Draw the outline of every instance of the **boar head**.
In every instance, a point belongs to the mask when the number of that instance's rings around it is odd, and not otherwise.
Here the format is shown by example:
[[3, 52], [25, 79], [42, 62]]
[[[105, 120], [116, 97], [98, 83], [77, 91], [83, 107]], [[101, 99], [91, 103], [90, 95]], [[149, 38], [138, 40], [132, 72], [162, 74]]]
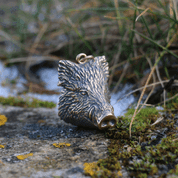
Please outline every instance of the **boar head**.
[[61, 119], [68, 123], [79, 126], [91, 128], [95, 128], [104, 129], [114, 127], [116, 123], [116, 117], [114, 116], [114, 112], [113, 108], [110, 103], [110, 99], [107, 82], [109, 74], [108, 68], [109, 70], [108, 64], [106, 61], [105, 56], [100, 56], [93, 59], [88, 59], [85, 63], [77, 64], [70, 61], [64, 60], [60, 60], [58, 69], [59, 81], [58, 85], [64, 87], [61, 96], [59, 97], [58, 110], [58, 114]]

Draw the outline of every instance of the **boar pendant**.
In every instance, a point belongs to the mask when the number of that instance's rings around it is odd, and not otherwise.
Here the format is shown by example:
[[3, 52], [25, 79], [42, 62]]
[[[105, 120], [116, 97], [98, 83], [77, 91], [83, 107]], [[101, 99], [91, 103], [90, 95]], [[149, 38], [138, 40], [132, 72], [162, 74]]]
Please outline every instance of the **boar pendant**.
[[101, 56], [97, 57], [89, 56], [81, 52], [76, 58], [78, 63], [74, 63], [70, 61], [66, 60], [60, 60], [58, 68], [59, 81], [58, 85], [64, 88], [59, 98], [59, 102], [58, 113], [59, 117], [66, 122], [78, 126], [90, 128], [97, 128], [102, 129], [111, 128], [116, 125], [116, 118], [114, 115], [114, 110], [110, 103], [110, 99], [107, 81], [109, 74], [108, 68], [109, 70], [108, 64], [106, 61], [105, 56]]

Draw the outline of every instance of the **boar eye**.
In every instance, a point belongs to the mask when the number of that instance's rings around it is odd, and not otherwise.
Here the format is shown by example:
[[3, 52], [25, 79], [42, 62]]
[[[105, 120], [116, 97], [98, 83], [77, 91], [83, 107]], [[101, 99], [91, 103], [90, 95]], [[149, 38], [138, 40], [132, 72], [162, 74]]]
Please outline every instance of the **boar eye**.
[[87, 95], [87, 92], [85, 91], [81, 91], [82, 96], [83, 95]]

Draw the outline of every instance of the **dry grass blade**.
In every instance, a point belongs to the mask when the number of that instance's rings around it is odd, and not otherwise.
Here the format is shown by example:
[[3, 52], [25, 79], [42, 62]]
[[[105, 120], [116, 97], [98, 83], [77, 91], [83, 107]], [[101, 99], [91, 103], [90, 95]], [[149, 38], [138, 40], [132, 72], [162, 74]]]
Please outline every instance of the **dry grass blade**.
[[134, 113], [130, 123], [129, 130], [129, 135], [131, 139], [131, 130], [132, 124], [137, 113], [137, 111], [139, 107], [144, 94], [146, 89], [146, 87], [148, 84], [150, 80], [152, 75], [153, 75], [153, 73], [155, 70], [157, 65], [160, 60], [165, 54], [167, 49], [173, 42], [176, 38], [177, 36], [177, 32], [171, 39], [165, 48], [164, 51], [162, 51], [159, 58], [158, 57], [149, 75], [143, 90], [140, 97], [138, 102]]
[[[32, 54], [35, 53], [37, 47], [42, 37], [46, 31], [48, 27], [49, 24], [47, 23], [45, 23], [42, 27], [37, 36], [30, 50], [30, 51]], [[26, 61], [25, 68], [27, 72], [28, 70], [28, 69], [32, 62], [31, 60], [27, 60], [27, 63]], [[25, 73], [26, 79], [30, 81], [30, 77], [28, 76], [28, 72]]]
[[[114, 66], [119, 62], [119, 58], [121, 54], [122, 50], [122, 48], [121, 44], [119, 44], [118, 51], [118, 53], [116, 54], [113, 66]], [[109, 87], [111, 85], [113, 77], [115, 70], [115, 69], [114, 67], [111, 71], [110, 77], [109, 80]]]
[[136, 21], [142, 16], [149, 10], [150, 10], [152, 9], [149, 8], [145, 9], [142, 13], [138, 15], [135, 21]]
[[[129, 133], [131, 139], [131, 130], [132, 124], [137, 113], [137, 111], [139, 107], [144, 94], [146, 89], [146, 87], [148, 84], [155, 69], [156, 65], [155, 64], [151, 71], [149, 75], [145, 85], [142, 92], [136, 107], [135, 111], [131, 120], [129, 128]], [[160, 59], [159, 57], [157, 60], [157, 63]]]
[[115, 17], [105, 15], [104, 17], [110, 19], [115, 20], [119, 18]]
[[[143, 89], [145, 87], [141, 87], [139, 88], [134, 90], [121, 98], [116, 102], [118, 102], [124, 98], [127, 97], [132, 94], [138, 91]], [[161, 83], [159, 82], [155, 82], [157, 83], [153, 83], [146, 86], [146, 88], [147, 88], [151, 87], [155, 85], [159, 85]], [[165, 80], [161, 82], [166, 83], [170, 81], [168, 80]], [[175, 80], [175, 82], [176, 82], [176, 81]], [[177, 82], [178, 82], [178, 81], [177, 80]]]
[[[160, 81], [162, 88], [164, 88], [164, 84], [163, 84], [160, 74], [158, 67], [157, 65], [156, 67], [156, 71], [159, 82]], [[165, 95], [166, 93], [165, 88], [163, 92], [164, 100], [164, 108], [165, 106]]]
[[[108, 69], [110, 70], [108, 71], [111, 71], [116, 68], [121, 66], [127, 63], [127, 60], [124, 61], [119, 63], [119, 64], [114, 65]], [[132, 57], [131, 60], [132, 61], [138, 60], [144, 57], [144, 55], [138, 55], [140, 56]], [[151, 55], [152, 57], [152, 54]]]
[[178, 96], [178, 94], [175, 94], [174, 96], [166, 100], [159, 103], [160, 104], [165, 103], [163, 102], [167, 102], [173, 99]]
[[114, 0], [114, 2], [116, 10], [117, 18], [119, 20], [117, 20], [120, 33], [121, 33], [122, 28], [122, 24], [120, 20], [119, 21], [120, 16], [119, 9], [119, 5], [118, 0]]
[[55, 94], [59, 94], [61, 93], [55, 90], [50, 90], [46, 89], [40, 85], [35, 83], [29, 82], [31, 83], [23, 84], [26, 88], [27, 88], [29, 92], [34, 93], [43, 94], [47, 94], [51, 95]]
[[178, 140], [178, 138], [172, 140], [173, 142]]
[[130, 7], [135, 7], [135, 6], [131, 1], [127, 0], [126, 1]]
[[91, 47], [88, 43], [83, 37], [77, 28], [75, 24], [73, 24], [73, 23], [69, 17], [66, 18], [69, 23], [74, 30], [76, 34], [80, 37], [81, 41], [83, 41], [87, 48], [93, 53], [93, 51]]
[[0, 36], [2, 36], [9, 41], [10, 41], [14, 44], [15, 44], [22, 49], [27, 50], [25, 51], [30, 52], [30, 50], [22, 44], [17, 41], [16, 40], [11, 37], [13, 36], [11, 36], [7, 33], [2, 30], [0, 30]]
[[[140, 112], [144, 105], [146, 105], [147, 102], [154, 90], [155, 86], [154, 84], [149, 94], [141, 107], [137, 113], [139, 113]], [[149, 59], [146, 55], [146, 58], [150, 66], [151, 70], [153, 69], [153, 68], [150, 58]], [[156, 77], [154, 71], [153, 74], [153, 83], [156, 83]]]
[[69, 41], [71, 42], [64, 42], [60, 43], [57, 47], [54, 48], [56, 49], [50, 49], [45, 51], [44, 54], [45, 55], [49, 54], [55, 51], [59, 50], [68, 44], [72, 44], [75, 42], [71, 40]]
[[149, 104], [140, 104], [140, 105], [152, 107], [155, 107], [155, 105]]
[[170, 15], [172, 18], [175, 11], [176, 18], [177, 20], [178, 16], [177, 7], [178, 2], [175, 0], [170, 0], [169, 4], [170, 8]]
[[39, 43], [42, 37], [46, 31], [49, 25], [49, 23], [45, 23], [42, 27], [40, 31], [35, 39], [35, 40], [30, 50], [31, 53], [33, 54]]
[[[61, 44], [57, 45], [54, 49], [50, 49], [44, 52], [45, 56], [47, 54], [49, 54], [55, 51], [59, 50], [65, 46], [69, 45], [74, 44], [77, 42], [82, 43], [81, 40], [70, 40], [70, 41], [59, 43]], [[83, 37], [83, 40], [91, 41], [93, 40], [97, 40], [97, 39], [101, 40], [103, 39], [103, 35], [97, 35], [95, 36], [89, 36]], [[107, 35], [105, 38], [105, 39], [110, 40], [121, 40], [122, 38], [115, 35]], [[116, 67], [114, 66], [112, 66], [115, 67], [116, 69], [117, 65]]]
[[152, 126], [157, 124], [163, 120], [165, 118], [161, 117], [159, 118], [152, 124], [150, 125]]
[[128, 61], [127, 62], [120, 77], [119, 80], [116, 85], [113, 91], [115, 93], [116, 92], [118, 87], [126, 73], [127, 70], [129, 66], [130, 65]]
[[60, 60], [60, 58], [55, 56], [38, 56], [36, 57], [27, 57], [17, 58], [13, 58], [5, 62], [6, 64], [15, 63], [23, 62], [32, 61], [36, 61], [47, 60], [51, 60], [55, 61], [56, 60]]

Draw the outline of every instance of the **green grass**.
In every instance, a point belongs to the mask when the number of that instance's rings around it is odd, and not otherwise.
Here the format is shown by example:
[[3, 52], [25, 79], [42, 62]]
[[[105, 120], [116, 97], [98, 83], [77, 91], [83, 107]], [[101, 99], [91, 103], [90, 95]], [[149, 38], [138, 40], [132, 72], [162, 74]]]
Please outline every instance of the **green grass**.
[[[18, 10], [14, 13], [10, 13], [10, 6], [4, 8], [8, 15], [4, 21], [2, 27], [2, 41], [6, 39], [17, 45], [21, 50], [17, 53], [16, 51], [8, 52], [3, 52], [4, 58], [7, 62], [13, 58], [26, 57], [35, 55], [42, 56], [48, 56], [52, 55], [67, 59], [74, 60], [79, 53], [84, 53], [95, 56], [101, 55], [105, 55], [109, 63], [111, 76], [108, 83], [115, 92], [121, 82], [125, 83], [129, 81], [139, 84], [142, 77], [144, 77], [144, 71], [150, 68], [148, 58], [154, 67], [162, 63], [163, 72], [161, 74], [163, 80], [171, 77], [168, 67], [177, 62], [178, 55], [177, 51], [170, 48], [177, 45], [177, 37], [178, 21], [176, 16], [177, 10], [174, 6], [171, 8], [170, 1], [166, 0], [163, 1], [159, 0], [154, 1], [152, 0], [130, 0], [126, 1], [114, 0], [110, 1], [104, 0], [75, 1], [51, 0], [38, 1], [34, 0], [18, 0]], [[29, 29], [33, 26], [33, 30]]]
[[[76, 55], [82, 52], [96, 56], [105, 54], [111, 67], [126, 60], [129, 62], [129, 68], [122, 80], [122, 81], [127, 81], [130, 71], [135, 75], [134, 80], [140, 79], [143, 75], [143, 71], [149, 68], [148, 62], [145, 57], [149, 57], [154, 65], [154, 57], [156, 54], [161, 55], [162, 50], [166, 52], [159, 60], [164, 63], [164, 69], [168, 78], [169, 76], [169, 72], [166, 65], [164, 57], [166, 53], [167, 53], [177, 58], [177, 53], [167, 48], [166, 47], [170, 40], [177, 31], [177, 27], [178, 21], [175, 15], [175, 9], [172, 9], [174, 15], [170, 14], [169, 1], [151, 1], [153, 0], [121, 1], [116, 0], [110, 1], [101, 0], [93, 1], [75, 1], [65, 1], [66, 5], [61, 8], [59, 7], [65, 2], [61, 0], [42, 1], [28, 0], [25, 1], [19, 0], [18, 3], [19, 8], [14, 15], [9, 13], [9, 27], [3, 25], [2, 30], [9, 35], [11, 41], [17, 44], [21, 49], [19, 53], [14, 52], [10, 53], [4, 53], [6, 59], [9, 59], [19, 57], [26, 57], [30, 55], [55, 55], [69, 59], [75, 59]], [[56, 38], [61, 35], [66, 36], [69, 40], [64, 42], [62, 41], [55, 42]], [[146, 12], [136, 21], [137, 16], [143, 12], [147, 8], [145, 7], [151, 8]], [[115, 76], [110, 83], [113, 86], [117, 84], [117, 79]], [[39, 38], [42, 29], [45, 24], [49, 25]], [[30, 31], [29, 28], [32, 23], [35, 25], [34, 31]], [[59, 19], [52, 17], [55, 13], [61, 16]], [[139, 59], [135, 61], [132, 60], [139, 55], [143, 56]], [[117, 59], [118, 49], [120, 45], [123, 47], [119, 49], [119, 60]], [[39, 37], [37, 47], [34, 43]], [[46, 52], [46, 49], [52, 52], [51, 54]], [[7, 6], [6, 8], [7, 13], [10, 11]], [[172, 43], [176, 43], [176, 37]], [[122, 67], [117, 69], [122, 71]], [[111, 71], [114, 75], [115, 70]], [[44, 45], [48, 42], [48, 46]], [[62, 46], [58, 47], [59, 43]]]
[[26, 107], [35, 108], [40, 107], [53, 108], [57, 105], [56, 104], [52, 102], [44, 101], [39, 100], [34, 98], [32, 99], [28, 99], [26, 100], [22, 98], [18, 97], [7, 97], [9, 98], [0, 97], [0, 104], [4, 105], [17, 106], [23, 107], [28, 108]]
[[169, 93], [168, 94], [169, 98], [171, 98], [172, 97], [174, 98], [166, 103], [166, 108], [165, 109], [173, 110], [177, 110], [178, 108], [178, 96], [174, 97], [173, 96], [175, 96], [173, 94]]

